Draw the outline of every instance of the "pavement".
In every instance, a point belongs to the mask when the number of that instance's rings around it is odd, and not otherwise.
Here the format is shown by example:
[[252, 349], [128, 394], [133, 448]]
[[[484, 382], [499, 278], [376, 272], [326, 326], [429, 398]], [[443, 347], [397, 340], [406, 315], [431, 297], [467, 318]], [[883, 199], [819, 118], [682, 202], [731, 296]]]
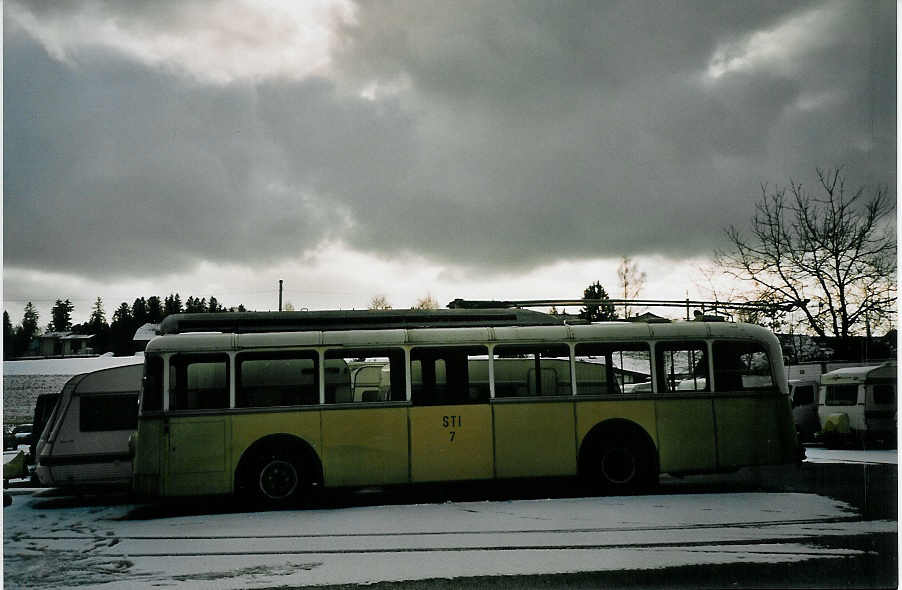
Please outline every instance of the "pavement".
[[464, 584], [479, 588], [690, 588], [703, 587], [878, 588], [898, 586], [897, 481], [895, 450], [862, 454], [809, 448], [809, 460], [799, 467], [750, 469], [727, 475], [665, 478], [653, 495], [591, 498], [576, 483], [548, 480], [453, 486], [425, 486], [329, 493], [310, 509], [247, 514], [231, 504], [212, 501], [135, 505], [125, 495], [89, 494], [74, 497], [56, 490], [14, 489], [14, 505], [4, 510], [4, 581], [6, 588], [290, 588], [299, 587], [348, 588], [367, 583], [369, 588], [458, 588]]

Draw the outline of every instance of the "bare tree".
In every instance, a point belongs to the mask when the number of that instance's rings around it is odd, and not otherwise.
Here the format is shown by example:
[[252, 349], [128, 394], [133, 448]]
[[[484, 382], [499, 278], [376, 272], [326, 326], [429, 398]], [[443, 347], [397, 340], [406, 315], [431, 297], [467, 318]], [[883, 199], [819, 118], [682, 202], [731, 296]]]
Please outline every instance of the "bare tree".
[[439, 308], [439, 303], [432, 295], [427, 293], [427, 295], [418, 299], [416, 304], [411, 309], [418, 310], [435, 310]]
[[754, 299], [765, 301], [782, 301], [794, 303], [804, 315], [802, 322], [818, 335], [837, 337], [844, 346], [862, 326], [868, 333], [873, 325], [893, 323], [896, 297], [896, 244], [893, 220], [894, 203], [885, 187], [876, 188], [867, 199], [864, 186], [848, 193], [842, 169], [818, 170], [817, 197], [793, 180], [787, 188], [761, 186], [762, 196], [752, 220], [749, 238], [733, 225], [724, 230], [730, 244], [729, 250], [715, 252], [715, 261], [729, 276], [754, 283]]
[[368, 309], [371, 310], [391, 310], [392, 306], [384, 295], [376, 295], [371, 298]]
[[[631, 260], [628, 256], [623, 256], [621, 263], [618, 267], [617, 272], [620, 288], [621, 286], [624, 300], [637, 298], [646, 281], [646, 273], [639, 271], [636, 263]], [[628, 304], [624, 302], [624, 318], [630, 318], [630, 308]]]

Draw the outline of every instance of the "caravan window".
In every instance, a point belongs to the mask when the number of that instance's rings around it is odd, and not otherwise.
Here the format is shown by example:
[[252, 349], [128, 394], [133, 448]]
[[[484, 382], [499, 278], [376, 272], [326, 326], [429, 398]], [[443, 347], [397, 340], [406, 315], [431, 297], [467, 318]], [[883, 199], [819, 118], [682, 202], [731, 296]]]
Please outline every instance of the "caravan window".
[[79, 419], [81, 432], [128, 430], [135, 430], [137, 426], [138, 394], [111, 395], [106, 394], [104, 395], [85, 395], [80, 397]]
[[845, 384], [841, 385], [826, 385], [825, 405], [831, 406], [834, 405], [856, 405], [858, 397], [858, 384]]

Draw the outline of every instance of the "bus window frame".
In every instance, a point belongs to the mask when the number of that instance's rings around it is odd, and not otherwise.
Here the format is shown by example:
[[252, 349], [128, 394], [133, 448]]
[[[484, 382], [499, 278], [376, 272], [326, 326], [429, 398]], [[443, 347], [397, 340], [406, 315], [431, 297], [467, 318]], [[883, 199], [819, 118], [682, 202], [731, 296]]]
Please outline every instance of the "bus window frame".
[[[653, 361], [653, 386], [656, 394], [678, 397], [703, 395], [708, 396], [713, 395], [712, 381], [713, 367], [711, 348], [711, 339], [695, 339], [694, 338], [669, 340], [662, 339], [654, 342], [652, 347]], [[694, 350], [694, 346], [701, 344], [705, 360], [706, 380], [704, 389], [682, 390], [676, 389], [676, 383], [672, 390], [665, 384], [668, 376], [663, 355], [667, 350], [682, 351]]]
[[[493, 343], [489, 348], [490, 388], [491, 395], [490, 400], [540, 401], [557, 400], [576, 397], [575, 370], [574, 353], [575, 343], [567, 340], [547, 340], [545, 341], [510, 341]], [[568, 352], [567, 357], [569, 369], [570, 389], [569, 393], [540, 394], [521, 396], [497, 396], [494, 366], [497, 354], [495, 350], [499, 347], [532, 347], [550, 347], [559, 346], [566, 347]], [[563, 360], [561, 357], [540, 357], [539, 361], [543, 358]], [[540, 374], [537, 379], [541, 379]]]
[[[316, 407], [320, 405], [324, 389], [321, 382], [322, 356], [321, 351], [309, 348], [299, 348], [297, 349], [246, 349], [238, 351], [231, 355], [232, 373], [234, 377], [234, 387], [230, 387], [230, 409], [241, 410], [256, 410], [263, 411], [277, 409], [300, 409]], [[247, 360], [270, 360], [301, 359], [310, 360], [311, 356], [315, 364], [314, 387], [316, 401], [308, 404], [270, 405], [264, 406], [238, 406], [240, 384], [239, 379], [241, 375], [241, 363], [245, 361], [243, 357], [251, 357]]]
[[[412, 406], [419, 407], [426, 407], [440, 405], [470, 405], [489, 404], [494, 398], [494, 387], [492, 345], [488, 343], [456, 344], [444, 345], [416, 345], [405, 347], [406, 357], [406, 363], [405, 367], [408, 386], [407, 399]], [[431, 349], [437, 350], [446, 349], [474, 349], [479, 348], [484, 349], [488, 364], [488, 379], [489, 389], [488, 396], [483, 399], [458, 402], [440, 403], [418, 403], [413, 397], [413, 369], [412, 365], [414, 361], [413, 354], [414, 349], [426, 350]], [[469, 365], [469, 353], [468, 356], [467, 382], [469, 387], [470, 376]]]
[[[235, 409], [235, 389], [233, 363], [235, 354], [231, 351], [216, 351], [210, 352], [206, 351], [196, 352], [175, 352], [167, 356], [164, 368], [166, 372], [164, 379], [165, 386], [164, 391], [164, 413], [174, 414], [217, 413]], [[199, 358], [225, 358], [227, 405], [221, 408], [173, 408], [171, 397], [176, 394], [172, 389], [172, 375], [173, 359], [178, 357]]]
[[[394, 344], [386, 345], [356, 345], [347, 347], [339, 346], [327, 346], [319, 349], [321, 379], [320, 384], [320, 401], [318, 406], [305, 406], [308, 407], [318, 407], [322, 409], [355, 407], [364, 408], [390, 407], [400, 405], [410, 405], [410, 376], [407, 367], [409, 363], [409, 347]], [[353, 353], [362, 351], [391, 351], [402, 353], [403, 361], [399, 359], [398, 363], [403, 363], [401, 369], [404, 373], [404, 399], [392, 399], [374, 402], [353, 401], [347, 402], [334, 402], [329, 403], [326, 399], [325, 386], [325, 369], [326, 361], [331, 359], [327, 358], [330, 352], [343, 354], [347, 353], [351, 356], [339, 356], [333, 358], [343, 360], [347, 363], [348, 358], [355, 358]], [[397, 377], [392, 377], [390, 383], [390, 395], [394, 394], [394, 384]], [[390, 355], [386, 355], [390, 367], [394, 364]]]
[[[583, 341], [571, 343], [571, 362], [573, 373], [574, 394], [581, 399], [602, 398], [622, 399], [626, 396], [635, 396], [640, 398], [657, 393], [655, 358], [653, 342], [642, 340], [600, 340], [596, 341]], [[646, 352], [648, 356], [649, 382], [651, 386], [651, 391], [635, 392], [624, 392], [612, 371], [608, 374], [607, 358], [610, 353], [627, 351]], [[605, 378], [609, 390], [611, 383], [615, 383], [622, 391], [596, 394], [579, 394], [579, 387], [576, 376], [577, 347], [600, 347], [609, 349], [604, 356]], [[614, 368], [613, 362], [610, 368]]]

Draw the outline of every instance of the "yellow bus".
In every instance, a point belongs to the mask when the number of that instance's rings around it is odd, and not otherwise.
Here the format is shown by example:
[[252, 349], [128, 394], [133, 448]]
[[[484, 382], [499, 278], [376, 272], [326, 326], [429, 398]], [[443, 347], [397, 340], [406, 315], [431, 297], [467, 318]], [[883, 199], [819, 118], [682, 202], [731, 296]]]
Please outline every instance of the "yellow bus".
[[161, 497], [231, 493], [256, 505], [294, 504], [314, 488], [378, 486], [412, 483], [580, 475], [606, 493], [632, 492], [655, 484], [660, 473], [679, 474], [728, 471], [747, 466], [786, 464], [800, 461], [779, 344], [774, 334], [758, 326], [728, 322], [684, 321], [665, 323], [610, 322], [571, 325], [555, 316], [524, 310], [449, 310], [425, 312], [295, 312], [183, 314], [168, 317], [145, 350], [145, 373], [134, 445], [134, 489], [140, 494]]

